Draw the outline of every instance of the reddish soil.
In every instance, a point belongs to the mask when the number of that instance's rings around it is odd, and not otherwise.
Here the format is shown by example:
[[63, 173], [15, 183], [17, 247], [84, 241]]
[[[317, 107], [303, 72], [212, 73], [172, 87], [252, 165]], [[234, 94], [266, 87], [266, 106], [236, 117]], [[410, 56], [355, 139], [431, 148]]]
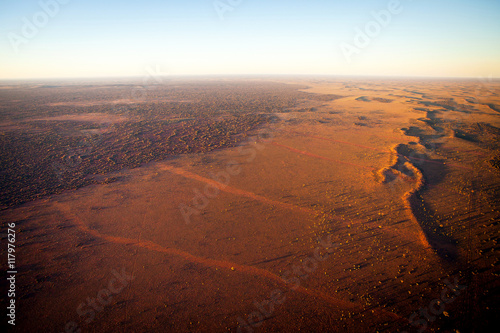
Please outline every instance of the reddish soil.
[[[232, 93], [266, 97], [273, 107], [260, 109], [248, 99], [238, 104], [230, 96], [214, 119], [197, 112], [186, 122], [165, 123], [163, 119], [187, 116], [188, 110], [162, 114], [151, 105], [146, 117], [132, 111], [122, 115], [129, 120], [114, 123], [113, 130], [88, 153], [107, 157], [107, 150], [117, 155], [113, 169], [108, 162], [97, 157], [75, 169], [97, 181], [72, 189], [64, 188], [57, 194], [43, 193], [22, 204], [5, 200], [1, 215], [2, 225], [16, 223], [16, 329], [20, 331], [95, 332], [353, 332], [484, 331], [496, 322], [499, 258], [498, 254], [500, 181], [499, 160], [500, 116], [490, 105], [500, 105], [499, 82], [477, 89], [474, 81], [340, 81], [267, 82], [240, 85]], [[176, 94], [194, 101], [193, 105], [217, 105], [194, 98], [208, 86], [203, 82], [181, 85]], [[181, 132], [190, 149], [180, 150], [181, 141], [165, 141], [162, 133]], [[38, 139], [28, 115], [21, 119], [8, 118]], [[74, 116], [72, 128], [85, 131], [86, 116]], [[61, 136], [60, 145], [70, 136], [60, 127], [50, 127]], [[234, 116], [240, 104], [248, 107], [243, 115]], [[128, 137], [130, 146], [125, 155], [120, 150]], [[8, 129], [4, 135], [14, 136], [20, 129]], [[472, 92], [490, 91], [487, 96], [474, 96]], [[137, 163], [129, 164], [123, 156], [132, 156]], [[64, 102], [38, 96], [49, 103]], [[59, 110], [50, 116], [61, 117], [64, 110]], [[137, 136], [130, 128], [143, 129]], [[2, 190], [9, 193], [5, 181]], [[220, 89], [230, 89], [222, 82]]]

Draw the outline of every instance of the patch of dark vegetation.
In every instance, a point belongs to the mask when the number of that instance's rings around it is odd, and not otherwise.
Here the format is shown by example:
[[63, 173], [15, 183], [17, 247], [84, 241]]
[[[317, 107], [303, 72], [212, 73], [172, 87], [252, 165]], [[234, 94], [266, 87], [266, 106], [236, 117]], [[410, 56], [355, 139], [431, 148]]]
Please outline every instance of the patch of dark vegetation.
[[[202, 153], [233, 146], [245, 138], [248, 132], [269, 121], [269, 116], [249, 114], [218, 120], [205, 119], [196, 121], [175, 122], [151, 120], [119, 123], [112, 126], [100, 135], [68, 136], [65, 131], [60, 131], [63, 122], [45, 122], [42, 132], [25, 130], [8, 132], [0, 136], [0, 153], [2, 157], [0, 165], [0, 183], [3, 190], [0, 202], [1, 207], [16, 205], [68, 189], [75, 189], [91, 184], [112, 182], [117, 180], [109, 177], [100, 182], [94, 175], [103, 175], [126, 168], [134, 168], [146, 163], [163, 160], [170, 156], [193, 153]], [[78, 133], [79, 126], [71, 126], [74, 132]]]
[[393, 102], [393, 100], [384, 98], [375, 97], [371, 100], [377, 101], [383, 103], [389, 103]]
[[323, 94], [309, 93], [305, 92], [306, 95], [303, 95], [303, 98], [314, 101], [323, 101], [323, 102], [336, 100], [339, 99], [344, 98], [344, 96], [332, 94]]
[[459, 104], [455, 101], [452, 99], [446, 99], [448, 100], [437, 101], [439, 102], [427, 101], [419, 101], [418, 103], [423, 105], [427, 107], [431, 106], [440, 107], [451, 111], [455, 111], [469, 114], [470, 113], [475, 110], [472, 106], [469, 105]]
[[403, 91], [405, 91], [413, 94], [420, 95], [424, 95], [426, 94], [415, 90], [404, 89]]
[[494, 104], [490, 103], [485, 105], [489, 106], [488, 107], [494, 111], [499, 112], [500, 114], [500, 107]]
[[369, 97], [365, 96], [361, 96], [361, 97], [356, 98], [356, 101], [371, 102], [371, 99]]
[[478, 130], [485, 133], [493, 135], [500, 136], [500, 128], [494, 126], [487, 123], [481, 122], [479, 123], [477, 123], [476, 126], [477, 130]]
[[439, 111], [435, 110], [433, 111], [427, 111], [427, 118], [435, 120], [437, 120], [437, 119], [436, 115], [440, 113]]
[[420, 137], [423, 135], [423, 130], [420, 128], [415, 126], [411, 126], [408, 128], [403, 128], [401, 129], [405, 135], [409, 136]]
[[[110, 104], [110, 101], [123, 99], [132, 86], [89, 86], [47, 86], [43, 89], [29, 89], [21, 86], [17, 89], [10, 89], [8, 96], [0, 91], [0, 99], [6, 101], [9, 107], [1, 110], [0, 119], [17, 125], [0, 133], [0, 186], [2, 190], [0, 205], [2, 209], [66, 190], [79, 188], [91, 184], [109, 183], [119, 180], [107, 175], [125, 168], [134, 168], [150, 162], [159, 161], [181, 154], [203, 153], [234, 146], [243, 140], [254, 130], [275, 119], [271, 114], [289, 108], [295, 108], [307, 99], [312, 112], [319, 102], [335, 99], [341, 96], [313, 94], [297, 91], [306, 87], [276, 83], [262, 82], [192, 81], [172, 83], [150, 87], [147, 92], [148, 100], [131, 104]], [[107, 123], [90, 118], [85, 120], [34, 120], [46, 117], [77, 115], [91, 115], [95, 113], [123, 117], [122, 121]], [[75, 107], [71, 102], [91, 102], [87, 105]], [[65, 105], [58, 105], [62, 102], [70, 102]], [[95, 102], [106, 101], [100, 104]]]
[[461, 124], [457, 125], [454, 129], [454, 133], [455, 137], [472, 142], [481, 147], [488, 150], [495, 150], [500, 148], [500, 129], [487, 123], [482, 122], [478, 123]]
[[454, 136], [461, 139], [472, 142], [476, 142], [478, 141], [476, 136], [472, 134], [465, 131], [459, 129], [455, 129], [454, 132]]
[[413, 90], [405, 89], [403, 91], [413, 94], [420, 95], [421, 97], [422, 98], [417, 98], [413, 96], [406, 96], [406, 98], [410, 98], [419, 100], [426, 99], [433, 99], [433, 97], [428, 95], [425, 93]]
[[313, 112], [317, 111], [317, 108], [312, 107], [310, 108], [302, 108], [295, 110], [288, 110], [291, 112]]
[[487, 106], [492, 110], [500, 113], [500, 106], [497, 105], [492, 103], [482, 103], [475, 98], [467, 98], [466, 101], [472, 104], [482, 104]]
[[489, 160], [490, 165], [500, 171], [500, 156], [497, 156], [493, 158], [494, 159]]

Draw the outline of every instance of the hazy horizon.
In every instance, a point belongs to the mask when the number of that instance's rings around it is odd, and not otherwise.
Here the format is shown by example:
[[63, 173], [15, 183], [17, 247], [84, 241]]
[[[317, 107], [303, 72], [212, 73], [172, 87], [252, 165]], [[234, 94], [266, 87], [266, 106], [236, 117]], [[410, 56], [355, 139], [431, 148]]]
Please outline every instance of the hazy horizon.
[[[240, 80], [253, 79], [261, 80], [274, 79], [344, 79], [391, 80], [418, 80], [441, 81], [478, 81], [491, 82], [500, 81], [500, 76], [496, 77], [485, 77], [481, 76], [477, 77], [473, 76], [468, 77], [462, 76], [450, 76], [446, 77], [442, 76], [406, 76], [384, 75], [359, 75], [309, 74], [209, 74], [205, 75], [189, 74], [183, 75], [167, 75], [151, 76], [147, 85], [163, 84], [168, 81], [154, 82], [154, 77], [158, 80], [180, 80], [184, 79], [201, 80], [221, 80], [242, 79]], [[72, 77], [64, 77], [6, 78], [0, 78], [0, 83], [23, 82], [42, 83], [64, 81], [96, 81], [104, 83], [115, 80], [122, 80], [126, 82], [137, 80], [144, 80], [148, 75], [137, 76], [104, 76]]]

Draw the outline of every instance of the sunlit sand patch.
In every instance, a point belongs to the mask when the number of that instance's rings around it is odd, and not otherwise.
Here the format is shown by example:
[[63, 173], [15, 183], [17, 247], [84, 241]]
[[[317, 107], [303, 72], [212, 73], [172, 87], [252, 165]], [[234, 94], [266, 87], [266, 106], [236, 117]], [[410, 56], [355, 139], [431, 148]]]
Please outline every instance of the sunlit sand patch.
[[[178, 175], [204, 183], [208, 184], [220, 189], [221, 191], [244, 197], [246, 197], [264, 204], [283, 209], [291, 210], [304, 213], [321, 218], [323, 220], [328, 220], [332, 222], [342, 223], [342, 219], [334, 214], [326, 213], [316, 209], [304, 207], [297, 205], [282, 202], [275, 200], [247, 191], [219, 183], [214, 180], [207, 178], [178, 167], [174, 167], [163, 163], [160, 169], [169, 171]], [[414, 240], [414, 234], [410, 231], [396, 229], [392, 228], [385, 228], [383, 233], [399, 238], [403, 237], [409, 240]], [[299, 154], [303, 154], [310, 157], [317, 158], [328, 161], [333, 161], [332, 159], [317, 155], [293, 149], [293, 148], [277, 144], [271, 143], [275, 146], [286, 149]], [[428, 248], [428, 243], [420, 234], [420, 225], [416, 224], [420, 240], [426, 249]], [[350, 218], [350, 223], [353, 224], [362, 225], [366, 223], [365, 221]], [[349, 163], [347, 164], [359, 167], [364, 167], [360, 165]], [[370, 167], [366, 167], [373, 171], [376, 169]], [[416, 182], [414, 179], [412, 182]]]
[[114, 123], [126, 121], [129, 118], [113, 114], [99, 113], [82, 113], [80, 114], [69, 114], [51, 117], [48, 117], [31, 119], [28, 121], [74, 121], [85, 122], [106, 123]]
[[300, 150], [275, 142], [272, 143], [272, 144], [279, 147], [285, 148], [293, 152], [312, 157], [329, 161], [337, 163], [342, 164], [353, 166], [370, 170], [375, 170], [375, 168], [353, 163], [348, 162], [330, 158], [322, 156], [305, 151]]
[[290, 209], [300, 211], [307, 213], [314, 214], [315, 211], [307, 208], [281, 202], [264, 197], [256, 194], [219, 183], [214, 180], [203, 177], [183, 169], [167, 165], [163, 165], [161, 169], [169, 171], [187, 178], [193, 179], [202, 182], [212, 185], [221, 190], [225, 192], [234, 194], [252, 199], [267, 204], [279, 207], [286, 209]]
[[[413, 213], [411, 206], [411, 202], [414, 198], [414, 195], [422, 188], [424, 184], [423, 177], [420, 171], [411, 164], [412, 163], [407, 162], [407, 166], [412, 170], [415, 176], [415, 180], [416, 184], [414, 189], [408, 192], [403, 195], [403, 200], [408, 210], [410, 219], [415, 222], [419, 229], [418, 236], [421, 243], [425, 248], [430, 249], [430, 245], [423, 232], [418, 221]], [[331, 159], [304, 151], [302, 151], [283, 145], [277, 143], [273, 143], [274, 145], [286, 148], [294, 152], [316, 158], [332, 161], [337, 163], [344, 164], [367, 169], [374, 171], [376, 170], [375, 168], [347, 162]], [[380, 177], [386, 177], [386, 173], [390, 170], [397, 171], [394, 165], [393, 167], [379, 171]], [[398, 173], [396, 175], [406, 180], [413, 179], [411, 177]], [[396, 156], [400, 154], [395, 151]]]

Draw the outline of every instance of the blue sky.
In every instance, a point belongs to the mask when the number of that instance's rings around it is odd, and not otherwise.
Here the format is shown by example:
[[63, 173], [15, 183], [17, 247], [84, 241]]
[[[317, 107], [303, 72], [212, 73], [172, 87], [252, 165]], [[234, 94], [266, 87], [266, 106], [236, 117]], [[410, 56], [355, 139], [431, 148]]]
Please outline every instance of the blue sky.
[[[0, 79], [13, 78], [141, 76], [148, 74], [146, 68], [155, 68], [162, 73], [174, 75], [251, 74], [381, 75], [398, 76], [477, 77], [500, 77], [500, 0], [399, 0], [401, 12], [390, 14], [390, 23], [383, 26], [374, 19], [372, 12], [386, 11], [391, 0], [378, 1], [328, 0], [230, 0], [138, 1], [50, 0], [32, 1], [0, 0]], [[355, 44], [355, 38], [360, 30], [365, 34], [367, 27], [373, 28], [366, 44]], [[58, 9], [49, 16], [39, 3], [58, 4]], [[218, 13], [214, 6], [215, 2], [230, 10]]]

